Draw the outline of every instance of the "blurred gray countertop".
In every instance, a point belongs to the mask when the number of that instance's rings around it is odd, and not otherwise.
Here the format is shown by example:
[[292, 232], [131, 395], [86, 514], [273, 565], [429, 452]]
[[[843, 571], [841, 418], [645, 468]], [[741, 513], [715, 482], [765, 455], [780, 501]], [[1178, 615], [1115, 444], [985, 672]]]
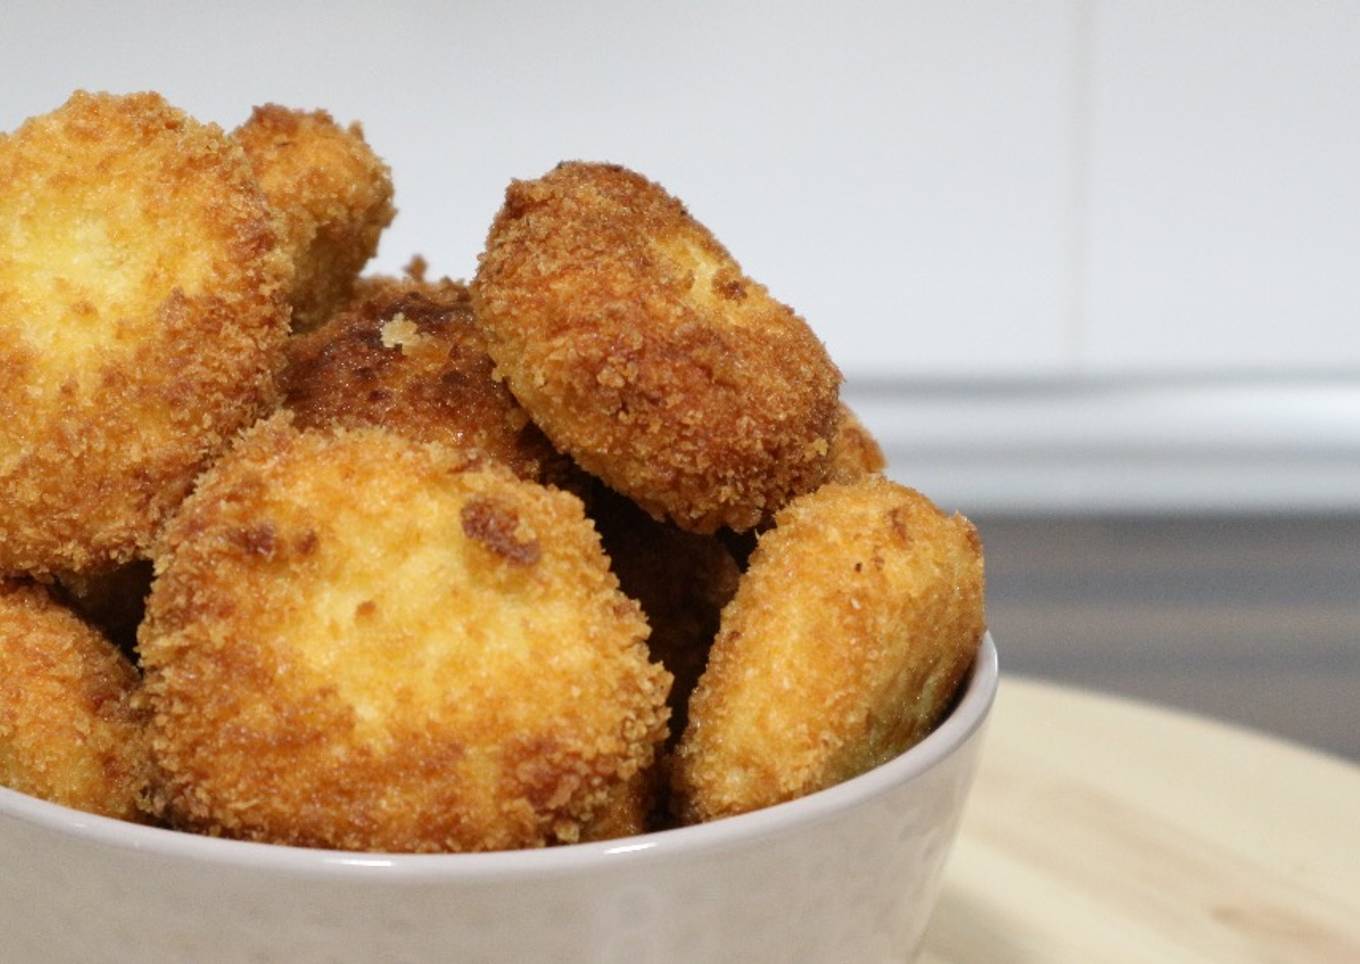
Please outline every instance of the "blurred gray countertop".
[[987, 551], [989, 619], [1004, 671], [1038, 676], [1142, 698], [1257, 728], [1360, 761], [1360, 515], [1018, 516], [974, 514]]

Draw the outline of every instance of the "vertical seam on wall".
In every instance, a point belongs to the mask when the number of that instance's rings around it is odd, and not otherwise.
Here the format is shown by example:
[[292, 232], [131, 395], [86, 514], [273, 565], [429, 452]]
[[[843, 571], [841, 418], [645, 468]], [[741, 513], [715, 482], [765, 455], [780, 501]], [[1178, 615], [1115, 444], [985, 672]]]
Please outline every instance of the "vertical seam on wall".
[[1070, 290], [1066, 324], [1068, 367], [1072, 374], [1081, 374], [1085, 367], [1089, 324], [1090, 167], [1093, 118], [1093, 93], [1092, 89], [1096, 7], [1099, 0], [1076, 0], [1073, 9], [1073, 37], [1070, 69], [1070, 155], [1071, 173], [1068, 192]]

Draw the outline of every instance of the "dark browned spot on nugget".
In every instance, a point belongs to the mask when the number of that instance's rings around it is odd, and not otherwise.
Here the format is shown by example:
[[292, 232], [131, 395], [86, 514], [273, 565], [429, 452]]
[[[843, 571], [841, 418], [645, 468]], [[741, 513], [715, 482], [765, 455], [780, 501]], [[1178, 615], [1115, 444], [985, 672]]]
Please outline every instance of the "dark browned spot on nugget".
[[904, 506], [895, 507], [889, 511], [889, 519], [893, 532], [903, 546], [910, 545], [913, 539], [909, 526], [910, 510]]
[[740, 279], [733, 279], [716, 285], [718, 292], [724, 297], [730, 300], [740, 300], [746, 296], [746, 287]]
[[535, 564], [540, 557], [540, 547], [536, 540], [521, 541], [517, 536], [518, 516], [514, 511], [489, 499], [470, 500], [461, 510], [461, 522], [464, 533], [498, 555], [515, 565], [526, 566]]
[[267, 559], [273, 557], [276, 546], [276, 537], [275, 530], [272, 524], [266, 522], [238, 530], [233, 536], [245, 552], [251, 555], [259, 556]]
[[319, 543], [319, 538], [316, 532], [311, 529], [307, 529], [298, 538], [296, 544], [296, 551], [299, 556], [304, 557], [311, 555], [316, 549]]

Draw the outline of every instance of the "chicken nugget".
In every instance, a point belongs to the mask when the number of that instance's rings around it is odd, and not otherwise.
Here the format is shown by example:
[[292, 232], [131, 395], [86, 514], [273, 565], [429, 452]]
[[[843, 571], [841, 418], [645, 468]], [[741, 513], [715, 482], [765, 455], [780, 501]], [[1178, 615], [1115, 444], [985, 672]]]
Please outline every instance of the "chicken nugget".
[[[870, 475], [881, 474], [887, 463], [878, 443], [849, 407], [842, 403], [828, 459], [828, 481], [849, 484]], [[754, 529], [738, 533], [726, 528], [718, 531], [717, 535], [740, 569], [744, 571], [755, 548], [759, 533], [768, 530], [769, 522]]]
[[159, 523], [179, 504], [195, 477], [239, 429], [276, 403], [274, 383], [287, 330], [286, 290], [292, 267], [277, 247], [270, 215], [242, 152], [216, 126], [199, 124], [152, 93], [117, 96], [79, 92], [60, 108], [0, 137], [0, 575], [111, 568], [144, 554]]
[[436, 444], [419, 444], [379, 428], [299, 432], [284, 413], [254, 428], [207, 475], [165, 532], [140, 643], [152, 724], [156, 811], [180, 828], [251, 840], [342, 849], [416, 852], [494, 850], [594, 838], [604, 826], [632, 833], [626, 815], [631, 783], [642, 783], [666, 730], [668, 674], [646, 657], [646, 625], [636, 604], [622, 594], [577, 497], [517, 479], [501, 466], [462, 472], [462, 460]]
[[472, 291], [478, 321], [489, 334], [488, 350], [517, 398], [557, 447], [650, 513], [692, 531], [708, 533], [723, 525], [748, 530], [793, 497], [823, 483], [836, 422], [840, 374], [805, 322], [745, 275], [730, 254], [662, 188], [619, 166], [565, 162], [537, 181], [513, 181], [489, 234]]
[[358, 273], [377, 250], [381, 233], [395, 216], [390, 168], [368, 147], [358, 122], [343, 129], [326, 111], [298, 111], [271, 104], [255, 108], [251, 117], [231, 135], [244, 149], [271, 207], [280, 218], [283, 244], [297, 269], [290, 295], [294, 330], [305, 330], [324, 321], [350, 298]]
[[674, 678], [668, 702], [671, 708], [671, 734], [676, 740], [684, 729], [689, 697], [707, 663], [709, 648], [717, 631], [721, 611], [736, 592], [740, 571], [730, 552], [717, 537], [687, 532], [665, 522], [655, 521], [628, 499], [597, 484], [589, 508], [623, 592], [640, 604], [651, 630], [647, 643], [653, 660], [660, 661]]
[[860, 480], [867, 476], [881, 473], [886, 465], [884, 454], [878, 442], [849, 407], [842, 403], [836, 432], [832, 442], [829, 461], [828, 481], [849, 484]]
[[949, 707], [958, 684], [972, 662], [984, 630], [982, 549], [974, 528], [961, 516], [946, 517], [919, 493], [875, 476], [851, 485], [830, 484], [793, 502], [777, 516], [776, 529], [762, 536], [733, 601], [726, 607], [707, 669], [691, 699], [688, 726], [677, 752], [673, 780], [678, 813], [685, 822], [712, 820], [789, 800], [843, 781], [892, 758], [925, 736]]
[[283, 380], [286, 407], [295, 412], [295, 425], [302, 428], [381, 426], [420, 442], [439, 442], [472, 465], [496, 460], [528, 480], [562, 483], [570, 461], [554, 449], [503, 384], [493, 378], [493, 363], [486, 353], [484, 336], [473, 321], [470, 297], [466, 286], [446, 279], [436, 282], [389, 279], [365, 279], [357, 299], [319, 328], [289, 339], [288, 364]]
[[79, 810], [127, 820], [141, 820], [139, 805], [147, 786], [149, 763], [142, 716], [132, 707], [132, 695], [138, 684], [138, 673], [108, 641], [55, 601], [45, 587], [0, 580], [0, 785]]
[[638, 835], [649, 831], [648, 821], [656, 805], [656, 797], [659, 786], [659, 768], [655, 765], [641, 772], [638, 778], [614, 783], [588, 824], [581, 828], [579, 842], [594, 842]]

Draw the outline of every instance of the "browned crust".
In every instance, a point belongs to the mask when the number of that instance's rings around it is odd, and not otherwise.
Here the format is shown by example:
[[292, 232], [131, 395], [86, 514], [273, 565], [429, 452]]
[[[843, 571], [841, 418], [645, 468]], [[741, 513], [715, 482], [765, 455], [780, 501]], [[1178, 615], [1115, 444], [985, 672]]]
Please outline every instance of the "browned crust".
[[491, 461], [503, 463], [522, 478], [564, 484], [570, 460], [556, 452], [503, 384], [493, 377], [493, 364], [486, 352], [484, 336], [474, 322], [467, 287], [446, 279], [435, 282], [370, 277], [362, 281], [356, 300], [321, 327], [288, 340], [288, 366], [284, 375], [285, 405], [294, 412], [299, 428], [381, 426], [418, 441], [440, 443], [464, 457], [470, 466]]
[[[276, 247], [270, 216], [242, 154], [214, 125], [200, 125], [153, 94], [116, 96], [78, 92], [58, 111], [28, 121], [0, 144], [0, 273], [9, 265], [11, 283], [0, 288], [0, 573], [78, 571], [115, 566], [144, 553], [158, 524], [181, 501], [192, 481], [238, 429], [275, 403], [274, 383], [287, 322], [283, 293], [292, 271]], [[17, 267], [28, 237], [51, 229], [57, 208], [82, 204], [83, 218], [105, 225], [126, 251], [153, 252], [163, 266], [175, 258], [210, 259], [207, 279], [198, 290], [184, 291], [174, 274], [122, 277], [119, 285], [136, 286], [126, 318], [110, 317], [104, 306], [68, 293], [69, 279], [88, 281], [81, 257], [103, 258], [74, 235], [63, 241], [71, 264], [59, 281], [38, 282]], [[25, 342], [29, 314], [38, 306], [62, 312], [67, 328], [99, 326], [108, 345], [77, 360], [40, 354]]]
[[860, 480], [868, 476], [882, 473], [886, 465], [884, 454], [878, 442], [847, 405], [842, 402], [835, 436], [832, 441], [829, 462], [828, 481], [849, 484]]
[[984, 627], [982, 548], [973, 527], [962, 516], [946, 517], [922, 495], [877, 476], [850, 485], [830, 484], [793, 502], [777, 516], [776, 529], [762, 536], [734, 599], [725, 609], [707, 669], [691, 699], [689, 723], [674, 760], [673, 781], [678, 813], [685, 822], [709, 820], [778, 803], [833, 785], [894, 757], [928, 733], [951, 704], [955, 689], [974, 658]]
[[[837, 423], [828, 458], [828, 482], [851, 484], [873, 475], [881, 475], [886, 467], [885, 457], [877, 441], [847, 405], [840, 403]], [[747, 532], [734, 532], [728, 529], [719, 530], [716, 536], [725, 546], [740, 569], [744, 571], [756, 546], [759, 533], [768, 530], [771, 523], [767, 522]]]
[[796, 495], [822, 483], [837, 413], [839, 373], [805, 322], [745, 275], [724, 248], [665, 191], [635, 173], [613, 165], [564, 163], [537, 181], [513, 181], [490, 232], [472, 291], [478, 321], [488, 331], [488, 349], [519, 401], [554, 443], [591, 472], [650, 511], [692, 531], [710, 532], [722, 525], [747, 530]]
[[0, 785], [80, 810], [128, 820], [139, 820], [139, 803], [145, 792], [149, 769], [143, 717], [133, 709], [131, 698], [138, 684], [138, 674], [110, 643], [53, 600], [45, 588], [0, 580], [0, 748]]
[[[184, 829], [269, 842], [383, 851], [494, 850], [576, 840], [621, 824], [615, 810], [648, 768], [665, 730], [668, 673], [646, 659], [644, 622], [635, 604], [622, 595], [576, 497], [516, 479], [503, 469], [467, 471], [443, 448], [408, 441], [381, 429], [298, 433], [283, 415], [260, 425], [208, 473], [167, 530], [141, 641], [151, 708], [158, 811]], [[467, 506], [476, 520], [465, 535]]]
[[601, 841], [638, 835], [648, 831], [648, 818], [655, 809], [660, 767], [658, 765], [637, 772], [632, 778], [613, 784], [609, 794], [588, 823], [582, 826], [579, 838], [581, 842]]
[[295, 264], [296, 274], [290, 295], [295, 329], [306, 329], [321, 323], [350, 298], [358, 274], [377, 249], [381, 233], [395, 216], [391, 171], [367, 144], [358, 122], [342, 128], [326, 111], [302, 111], [271, 104], [255, 108], [250, 118], [231, 135], [243, 147], [270, 204], [279, 217], [284, 247]]
[[460, 514], [463, 532], [467, 537], [477, 541], [512, 564], [520, 566], [530, 566], [537, 562], [542, 552], [536, 539], [521, 540], [517, 533], [520, 519], [515, 511], [492, 498], [472, 498], [464, 504]]

